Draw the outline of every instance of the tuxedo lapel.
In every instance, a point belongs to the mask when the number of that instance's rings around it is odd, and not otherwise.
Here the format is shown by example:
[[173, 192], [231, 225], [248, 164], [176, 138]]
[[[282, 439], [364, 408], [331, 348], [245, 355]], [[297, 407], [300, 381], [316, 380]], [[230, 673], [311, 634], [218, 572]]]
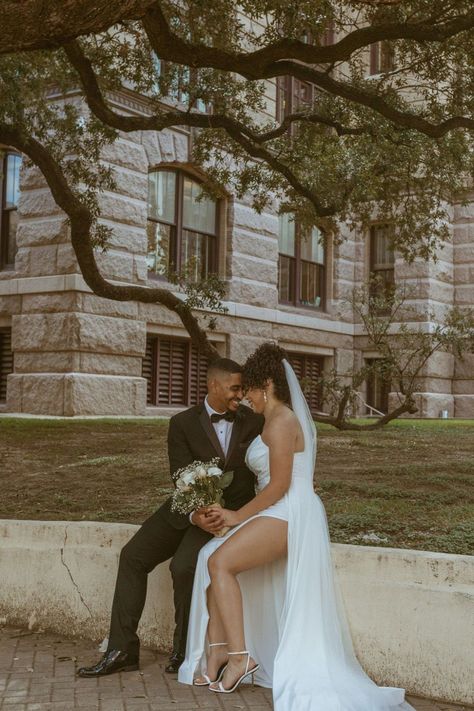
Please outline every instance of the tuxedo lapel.
[[220, 458], [224, 461], [226, 458], [221, 446], [215, 430], [211, 423], [209, 416], [205, 407], [203, 407], [199, 417], [200, 422], [205, 432], [212, 444]]
[[237, 443], [239, 442], [242, 430], [243, 424], [243, 417], [237, 416], [234, 421], [232, 429], [231, 437], [228, 448], [227, 454], [225, 458], [226, 462], [230, 460], [231, 455]]

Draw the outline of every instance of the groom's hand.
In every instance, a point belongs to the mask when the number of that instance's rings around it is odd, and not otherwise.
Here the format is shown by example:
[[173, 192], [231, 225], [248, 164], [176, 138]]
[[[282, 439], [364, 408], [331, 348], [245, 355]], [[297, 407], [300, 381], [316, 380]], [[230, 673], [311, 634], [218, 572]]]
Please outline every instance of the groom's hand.
[[220, 530], [223, 525], [223, 516], [221, 512], [214, 510], [210, 513], [207, 508], [200, 508], [193, 512], [192, 517], [192, 522], [193, 524], [210, 533], [214, 533]]

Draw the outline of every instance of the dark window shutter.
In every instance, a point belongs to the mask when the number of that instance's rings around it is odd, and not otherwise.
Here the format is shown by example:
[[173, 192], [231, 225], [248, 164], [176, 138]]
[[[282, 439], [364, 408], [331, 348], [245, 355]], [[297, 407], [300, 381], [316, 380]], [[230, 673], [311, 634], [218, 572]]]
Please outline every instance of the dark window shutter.
[[147, 405], [156, 405], [156, 360], [157, 338], [152, 336], [148, 336], [146, 342], [146, 349], [142, 364], [142, 376], [147, 380]]
[[151, 334], [147, 336], [146, 349], [142, 364], [142, 376], [147, 380], [147, 405], [178, 405], [191, 406], [203, 401], [207, 392], [207, 373], [208, 361], [189, 340], [169, 337], [162, 337]]
[[158, 404], [161, 405], [187, 405], [187, 385], [188, 343], [182, 340], [167, 338], [158, 338]]
[[289, 353], [290, 362], [299, 380], [302, 381], [302, 386], [311, 412], [314, 413], [320, 409], [321, 392], [318, 380], [322, 373], [323, 365], [323, 358], [319, 356], [314, 356], [303, 354], [297, 354]]
[[304, 357], [296, 354], [290, 354], [290, 362], [294, 370], [296, 375], [299, 380], [303, 377], [304, 363], [303, 364]]
[[198, 351], [195, 346], [191, 346], [190, 371], [190, 380], [189, 405], [194, 405], [199, 403], [205, 398], [207, 391], [207, 370], [208, 362], [206, 357], [200, 353]]
[[6, 401], [7, 375], [13, 372], [13, 355], [11, 347], [11, 330], [0, 331], [0, 401]]

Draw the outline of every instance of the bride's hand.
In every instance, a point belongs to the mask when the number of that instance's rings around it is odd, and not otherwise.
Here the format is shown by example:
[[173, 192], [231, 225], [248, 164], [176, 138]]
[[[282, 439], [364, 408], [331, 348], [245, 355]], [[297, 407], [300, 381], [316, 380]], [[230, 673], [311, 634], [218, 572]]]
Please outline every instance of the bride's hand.
[[226, 526], [233, 527], [240, 524], [242, 522], [239, 516], [238, 511], [235, 511], [223, 508], [218, 505], [213, 505], [208, 507], [207, 511], [215, 513], [220, 512], [223, 518], [223, 525]]

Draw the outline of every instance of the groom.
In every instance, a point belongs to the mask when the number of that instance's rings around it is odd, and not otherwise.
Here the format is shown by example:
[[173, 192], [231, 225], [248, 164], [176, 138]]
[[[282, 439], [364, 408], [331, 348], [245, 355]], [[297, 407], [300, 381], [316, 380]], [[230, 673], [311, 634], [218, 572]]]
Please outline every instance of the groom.
[[[170, 497], [141, 527], [121, 551], [112, 610], [108, 649], [100, 661], [95, 666], [79, 668], [78, 675], [82, 677], [97, 677], [120, 671], [138, 670], [139, 658], [139, 639], [136, 632], [145, 602], [148, 574], [159, 564], [171, 558], [170, 568], [173, 580], [175, 615], [175, 629], [172, 653], [166, 671], [172, 673], [177, 671], [184, 657], [195, 567], [200, 549], [222, 526], [221, 515], [207, 516], [205, 510], [196, 510], [189, 516], [171, 512]], [[207, 382], [208, 393], [204, 402], [172, 417], [170, 421], [168, 435], [168, 449], [171, 477], [179, 469], [197, 460], [207, 461], [219, 456], [221, 469], [234, 472], [233, 481], [225, 491], [225, 506], [236, 511], [255, 496], [254, 476], [245, 464], [245, 456], [248, 445], [263, 429], [263, 417], [240, 404], [242, 397], [241, 367], [230, 359], [222, 358], [213, 362], [208, 369]]]

